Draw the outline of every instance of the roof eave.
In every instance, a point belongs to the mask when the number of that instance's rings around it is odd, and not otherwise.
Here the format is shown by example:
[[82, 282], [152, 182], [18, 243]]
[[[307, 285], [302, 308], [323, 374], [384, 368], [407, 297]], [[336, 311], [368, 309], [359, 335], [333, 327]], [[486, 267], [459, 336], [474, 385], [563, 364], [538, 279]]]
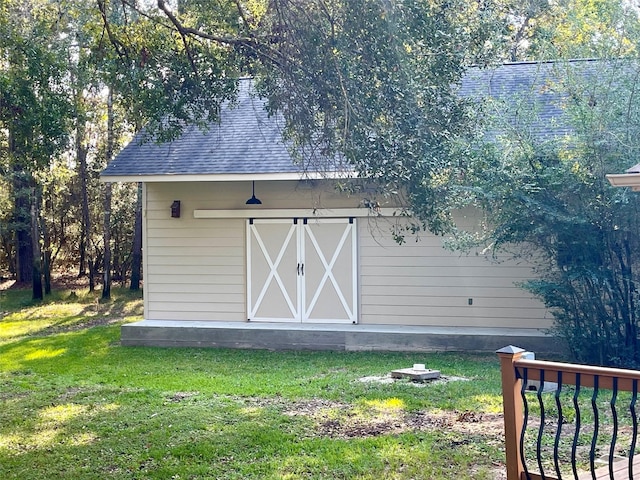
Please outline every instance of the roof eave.
[[633, 191], [640, 191], [640, 173], [627, 173], [623, 174], [609, 174], [605, 176], [613, 187], [631, 187]]
[[353, 178], [357, 177], [357, 173], [344, 171], [340, 172], [296, 172], [274, 173], [238, 173], [216, 174], [178, 174], [174, 175], [166, 174], [142, 175], [100, 175], [100, 181], [104, 183], [114, 183], [141, 182], [151, 183], [162, 182], [166, 183], [175, 182], [225, 182], [248, 181], [295, 181], [307, 179], [313, 180], [324, 179]]

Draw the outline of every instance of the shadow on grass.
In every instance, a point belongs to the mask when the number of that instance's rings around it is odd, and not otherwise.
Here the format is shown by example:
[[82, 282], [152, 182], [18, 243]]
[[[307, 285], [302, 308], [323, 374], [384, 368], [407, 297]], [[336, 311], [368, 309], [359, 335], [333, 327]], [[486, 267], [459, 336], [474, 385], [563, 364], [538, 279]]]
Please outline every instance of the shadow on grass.
[[[119, 324], [123, 316], [134, 315], [142, 301], [128, 298], [104, 304], [87, 297], [15, 309], [0, 322], [0, 373], [0, 476], [9, 479], [114, 479], [217, 478], [226, 479], [371, 478], [490, 479], [491, 462], [502, 457], [488, 435], [480, 434], [467, 438], [458, 432], [428, 424], [426, 428], [407, 428], [345, 438], [330, 435], [324, 426], [325, 418], [307, 413], [291, 415], [291, 405], [319, 400], [344, 404], [344, 431], [354, 432], [351, 414], [371, 405], [397, 404], [407, 411], [435, 409], [479, 410], [499, 401], [499, 377], [496, 357], [448, 354], [434, 355], [372, 352], [280, 352], [209, 349], [121, 347]], [[360, 377], [379, 375], [417, 362], [426, 363], [446, 374], [478, 379], [419, 388], [406, 381], [389, 385], [359, 382]], [[32, 329], [16, 333], [21, 327]]]
[[[344, 440], [331, 439], [318, 434], [316, 422], [305, 416], [292, 417], [270, 406], [248, 408], [242, 398], [214, 397], [197, 393], [179, 396], [132, 389], [124, 390], [93, 386], [71, 389], [53, 388], [45, 395], [18, 396], [7, 400], [7, 410], [1, 414], [17, 418], [15, 412], [29, 412], [20, 422], [3, 422], [0, 431], [0, 472], [4, 478], [34, 479], [153, 478], [240, 478], [244, 479], [293, 478], [431, 478], [488, 479], [489, 466], [477, 460], [495, 455], [492, 448], [481, 442], [459, 442], [446, 432], [438, 430]], [[455, 453], [442, 453], [455, 444]]]
[[88, 360], [99, 362], [99, 358], [107, 354], [110, 346], [119, 341], [119, 331], [118, 327], [101, 327], [48, 336], [23, 338], [0, 345], [0, 372], [13, 372], [23, 370], [36, 370], [43, 373], [51, 372], [63, 374], [77, 367], [84, 368]]
[[116, 289], [111, 299], [106, 301], [99, 298], [99, 292], [87, 293], [80, 296], [74, 293], [58, 292], [41, 302], [26, 301], [24, 291], [19, 290], [8, 292], [0, 292], [6, 297], [10, 297], [10, 301], [0, 307], [5, 311], [0, 311], [0, 343], [17, 340], [24, 337], [39, 337], [89, 328], [94, 326], [122, 322], [124, 318], [142, 316], [143, 311], [141, 292], [131, 292], [125, 289]]

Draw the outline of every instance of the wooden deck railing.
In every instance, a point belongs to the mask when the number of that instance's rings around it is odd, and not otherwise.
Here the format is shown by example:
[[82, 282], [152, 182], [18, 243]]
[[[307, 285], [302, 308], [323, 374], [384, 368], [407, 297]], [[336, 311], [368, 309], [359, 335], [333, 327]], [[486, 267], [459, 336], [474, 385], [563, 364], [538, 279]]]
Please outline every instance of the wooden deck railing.
[[[507, 480], [559, 480], [571, 478], [575, 480], [592, 479], [640, 479], [640, 455], [636, 455], [636, 442], [638, 434], [638, 417], [636, 411], [640, 378], [640, 371], [597, 367], [523, 359], [524, 350], [510, 346], [497, 351], [501, 363], [507, 475]], [[540, 386], [535, 394], [526, 392], [531, 381], [538, 381]], [[544, 393], [546, 382], [554, 382], [558, 387], [552, 392]], [[581, 452], [585, 452], [584, 460], [581, 464]], [[598, 466], [602, 457], [604, 466]], [[538, 471], [532, 473], [531, 466]]]

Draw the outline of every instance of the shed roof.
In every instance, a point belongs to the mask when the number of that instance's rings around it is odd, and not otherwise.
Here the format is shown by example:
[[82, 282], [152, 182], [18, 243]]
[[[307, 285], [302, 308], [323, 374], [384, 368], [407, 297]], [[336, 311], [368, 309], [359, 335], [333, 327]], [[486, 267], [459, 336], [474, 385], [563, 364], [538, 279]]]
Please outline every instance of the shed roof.
[[500, 114], [494, 117], [494, 123], [485, 134], [488, 140], [494, 140], [498, 136], [505, 134], [510, 127], [516, 128], [520, 134], [527, 132], [532, 137], [540, 140], [551, 139], [566, 135], [570, 130], [569, 123], [565, 119], [566, 113], [562, 105], [567, 96], [558, 86], [564, 74], [562, 68], [568, 65], [578, 75], [589, 75], [596, 62], [592, 60], [576, 60], [568, 62], [525, 62], [504, 64], [495, 68], [473, 68], [468, 70], [463, 78], [459, 92], [464, 97], [481, 100], [490, 99], [494, 110]]
[[293, 161], [287, 147], [282, 140], [282, 119], [268, 114], [265, 108], [265, 101], [252, 93], [251, 79], [242, 79], [240, 83], [238, 98], [236, 102], [225, 104], [221, 110], [219, 121], [211, 124], [206, 131], [195, 125], [186, 126], [177, 139], [165, 143], [143, 142], [144, 131], [139, 133], [113, 160], [101, 174], [110, 181], [114, 177], [134, 177], [181, 176], [189, 178], [201, 176], [273, 174], [300, 174], [300, 169]]
[[[196, 126], [187, 126], [178, 139], [166, 143], [142, 142], [142, 134], [137, 135], [116, 157], [101, 174], [104, 181], [168, 181], [278, 179], [297, 179], [314, 175], [295, 162], [282, 138], [284, 120], [278, 116], [270, 116], [265, 109], [266, 100], [255, 96], [250, 78], [240, 81], [238, 101], [224, 105], [218, 121], [205, 131]], [[555, 63], [522, 62], [507, 64], [491, 69], [470, 69], [464, 77], [460, 87], [460, 95], [470, 98], [490, 97], [505, 102], [521, 97], [535, 113], [535, 118], [528, 120], [527, 126], [536, 137], [563, 135], [567, 129], [563, 125], [559, 94], [549, 87], [550, 79], [554, 77]], [[512, 123], [521, 120], [513, 118]]]
[[622, 174], [611, 174], [605, 175], [611, 184], [616, 187], [630, 187], [634, 191], [640, 191], [640, 164], [637, 164], [632, 167], [628, 169]]

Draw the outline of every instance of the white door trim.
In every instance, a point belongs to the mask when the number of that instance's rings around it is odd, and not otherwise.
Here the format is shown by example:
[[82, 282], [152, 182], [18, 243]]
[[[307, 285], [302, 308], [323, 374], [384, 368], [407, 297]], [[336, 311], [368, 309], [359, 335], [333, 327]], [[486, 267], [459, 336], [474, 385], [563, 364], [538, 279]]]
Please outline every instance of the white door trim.
[[[328, 262], [315, 236], [307, 223], [303, 224], [304, 231], [311, 242], [317, 255], [325, 270], [321, 280], [315, 291], [311, 300], [307, 307], [306, 296], [307, 292], [306, 281], [301, 291], [303, 296], [302, 307], [302, 322], [308, 322], [319, 298], [323, 288], [328, 280], [330, 281], [334, 288], [347, 317], [346, 321], [350, 323], [356, 323], [356, 309], [357, 301], [356, 278], [357, 272], [354, 252], [355, 238], [355, 223], [346, 219], [324, 219], [322, 220], [313, 220], [317, 223], [341, 223], [345, 222], [345, 229], [334, 251], [330, 262]], [[342, 251], [348, 238], [351, 238], [352, 248], [352, 290], [353, 294], [350, 303], [345, 297], [342, 291], [340, 284], [336, 279], [333, 272], [333, 268], [338, 257]], [[322, 322], [343, 322], [346, 320], [336, 319], [326, 319]], [[303, 248], [307, 243], [303, 241]]]
[[[282, 262], [285, 252], [295, 234], [295, 243], [299, 245], [299, 232], [297, 227], [293, 220], [271, 219], [261, 219], [257, 224], [290, 224], [289, 230], [275, 260], [272, 260], [270, 255], [262, 239], [254, 221], [249, 221], [247, 231], [247, 304], [248, 320], [255, 321], [299, 321], [300, 315], [300, 305], [299, 294], [296, 294], [296, 299], [291, 299], [287, 290], [278, 272], [278, 268]], [[274, 278], [277, 283], [291, 313], [291, 317], [280, 318], [262, 317], [257, 317], [257, 313]], [[253, 253], [250, 247], [252, 238], [254, 238], [258, 244], [260, 252], [263, 256], [268, 265], [270, 270], [257, 298], [252, 306], [253, 281], [252, 272], [252, 257]], [[299, 285], [297, 289], [299, 292]]]
[[[247, 277], [246, 281], [247, 303], [247, 321], [271, 322], [344, 323], [358, 323], [357, 235], [356, 220], [352, 218], [270, 219], [248, 219], [246, 232], [247, 252]], [[338, 318], [313, 318], [312, 314], [327, 283], [331, 284], [338, 297], [339, 304], [345, 313]], [[286, 318], [264, 316], [257, 316], [270, 287], [274, 281], [285, 300], [291, 316]], [[335, 248], [330, 252], [322, 249], [322, 245], [310, 227], [309, 222], [318, 223], [344, 224], [345, 227]], [[290, 226], [274, 259], [269, 252], [261, 236], [257, 224], [284, 224]], [[315, 291], [308, 291], [305, 268], [307, 238], [324, 271], [320, 275], [319, 283], [313, 287]], [[334, 267], [345, 247], [350, 249], [351, 263], [350, 278], [336, 279]], [[252, 270], [254, 255], [260, 255], [266, 263], [269, 271], [262, 285], [256, 285]], [[288, 292], [279, 272], [280, 267], [295, 269], [297, 274], [295, 299]], [[345, 296], [344, 287], [346, 281], [351, 283], [351, 295]], [[295, 259], [292, 253], [286, 254], [290, 252], [291, 242], [295, 242]], [[252, 300], [254, 292], [259, 292], [254, 302]], [[308, 297], [310, 301], [307, 306]]]

